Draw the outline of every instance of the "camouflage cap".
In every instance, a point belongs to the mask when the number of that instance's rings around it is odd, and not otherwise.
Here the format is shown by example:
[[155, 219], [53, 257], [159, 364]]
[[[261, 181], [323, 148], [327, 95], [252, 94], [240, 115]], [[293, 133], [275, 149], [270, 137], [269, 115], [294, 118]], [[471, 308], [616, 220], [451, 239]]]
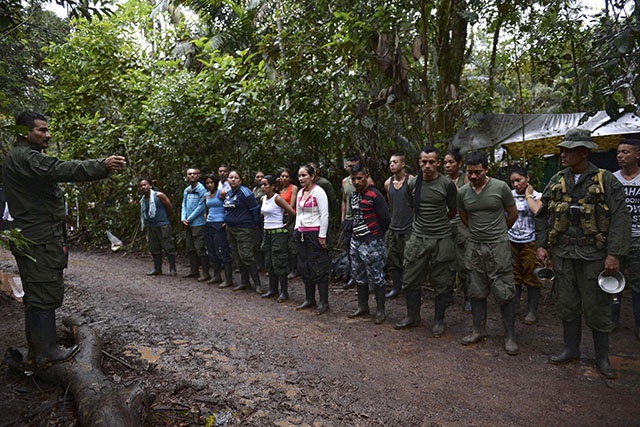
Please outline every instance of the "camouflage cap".
[[566, 133], [562, 142], [557, 145], [559, 147], [563, 147], [569, 149], [580, 147], [584, 147], [590, 149], [597, 149], [598, 145], [593, 142], [591, 135], [591, 131], [585, 129], [575, 128], [570, 130]]

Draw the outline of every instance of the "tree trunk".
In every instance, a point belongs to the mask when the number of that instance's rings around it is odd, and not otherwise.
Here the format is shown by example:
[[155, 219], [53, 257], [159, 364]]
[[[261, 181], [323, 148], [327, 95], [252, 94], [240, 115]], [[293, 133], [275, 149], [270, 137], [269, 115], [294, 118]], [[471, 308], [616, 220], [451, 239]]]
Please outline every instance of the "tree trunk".
[[[124, 426], [129, 427], [142, 426], [155, 396], [149, 394], [137, 383], [126, 386], [113, 383], [103, 374], [100, 367], [102, 355], [100, 338], [93, 329], [86, 325], [81, 325], [69, 319], [65, 319], [65, 323], [72, 328], [75, 342], [80, 346], [80, 350], [71, 361], [53, 366], [47, 369], [34, 371], [34, 375], [48, 382], [54, 383], [64, 388], [68, 388], [76, 403], [77, 415], [77, 423], [81, 426]], [[25, 350], [10, 348], [7, 352], [6, 360], [9, 366], [23, 370], [29, 369], [22, 363]]]
[[436, 98], [436, 120], [435, 127], [442, 137], [447, 138], [454, 134], [456, 125], [455, 119], [458, 115], [455, 108], [449, 108], [448, 103], [458, 98], [458, 91], [464, 64], [465, 52], [467, 37], [467, 22], [462, 13], [466, 10], [466, 0], [443, 0], [438, 4], [437, 17], [437, 58], [438, 82]]

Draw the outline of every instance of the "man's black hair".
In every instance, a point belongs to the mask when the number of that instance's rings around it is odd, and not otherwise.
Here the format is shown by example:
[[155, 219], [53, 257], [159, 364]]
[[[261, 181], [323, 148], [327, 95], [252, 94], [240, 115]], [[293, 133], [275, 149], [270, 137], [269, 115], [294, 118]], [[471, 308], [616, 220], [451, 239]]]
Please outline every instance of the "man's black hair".
[[466, 165], [479, 165], [483, 167], [483, 169], [488, 169], [488, 161], [487, 157], [485, 153], [481, 151], [473, 151], [467, 155], [465, 161]]
[[32, 111], [23, 111], [15, 117], [15, 123], [17, 127], [19, 127], [18, 131], [19, 135], [22, 135], [22, 132], [25, 132], [25, 127], [27, 132], [31, 131], [35, 126], [35, 121], [38, 120], [47, 121], [46, 117], [40, 113]]

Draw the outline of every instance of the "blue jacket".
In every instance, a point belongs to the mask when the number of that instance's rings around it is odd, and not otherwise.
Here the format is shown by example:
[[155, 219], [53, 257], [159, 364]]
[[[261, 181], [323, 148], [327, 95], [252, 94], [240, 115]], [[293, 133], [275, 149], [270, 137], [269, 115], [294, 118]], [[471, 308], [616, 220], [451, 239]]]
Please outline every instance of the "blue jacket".
[[189, 186], [184, 190], [183, 195], [181, 215], [181, 221], [188, 220], [190, 227], [204, 226], [205, 222], [204, 211], [205, 210], [204, 197], [206, 190], [202, 183], [198, 182], [195, 188]]
[[235, 192], [231, 191], [227, 193], [223, 205], [225, 209], [225, 221], [228, 227], [235, 228], [255, 228], [260, 219], [260, 211], [258, 203], [252, 191], [245, 186], [240, 186]]

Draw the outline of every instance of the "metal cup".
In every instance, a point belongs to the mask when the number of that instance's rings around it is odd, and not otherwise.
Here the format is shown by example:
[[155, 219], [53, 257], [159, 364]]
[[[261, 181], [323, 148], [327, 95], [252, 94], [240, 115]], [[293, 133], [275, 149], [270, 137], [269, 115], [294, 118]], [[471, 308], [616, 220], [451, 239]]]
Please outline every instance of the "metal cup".
[[553, 270], [547, 267], [547, 262], [545, 261], [544, 267], [534, 269], [533, 273], [540, 282], [544, 285], [548, 284], [555, 278], [555, 274]]

